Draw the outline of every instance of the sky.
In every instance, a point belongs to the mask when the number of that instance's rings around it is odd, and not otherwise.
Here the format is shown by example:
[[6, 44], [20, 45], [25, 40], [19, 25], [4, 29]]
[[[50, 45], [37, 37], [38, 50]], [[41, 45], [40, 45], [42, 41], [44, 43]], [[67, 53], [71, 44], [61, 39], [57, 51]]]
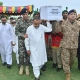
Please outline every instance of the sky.
[[1, 1], [2, 1], [4, 6], [21, 6], [34, 5], [35, 10], [36, 8], [40, 8], [42, 6], [62, 6], [63, 11], [65, 9], [66, 9], [67, 6], [68, 8], [68, 10], [75, 9], [76, 9], [79, 14], [80, 12], [80, 0], [0, 0]]

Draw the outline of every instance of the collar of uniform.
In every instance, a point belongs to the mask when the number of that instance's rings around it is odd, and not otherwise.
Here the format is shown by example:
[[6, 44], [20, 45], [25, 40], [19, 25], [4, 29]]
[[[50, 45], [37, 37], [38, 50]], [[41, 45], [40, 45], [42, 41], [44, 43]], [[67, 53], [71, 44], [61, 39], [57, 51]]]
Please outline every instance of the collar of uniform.
[[68, 20], [67, 20], [69, 24], [73, 24], [72, 25], [78, 22], [76, 20], [72, 23]]

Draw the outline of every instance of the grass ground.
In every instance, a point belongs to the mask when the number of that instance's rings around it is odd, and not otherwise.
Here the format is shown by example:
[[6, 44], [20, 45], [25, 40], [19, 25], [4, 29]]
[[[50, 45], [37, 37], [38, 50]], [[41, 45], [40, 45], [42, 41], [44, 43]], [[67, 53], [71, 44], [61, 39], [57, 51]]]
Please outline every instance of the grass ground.
[[[17, 67], [15, 56], [15, 54], [13, 54], [13, 65], [11, 69], [7, 69], [6, 66], [2, 66], [1, 59], [0, 60], [0, 80], [35, 80], [34, 77], [32, 70], [32, 68], [30, 65], [30, 76], [26, 76], [25, 72], [23, 76], [20, 76], [18, 73], [19, 69]], [[47, 66], [47, 70], [44, 72], [42, 72], [42, 77], [41, 75], [40, 80], [65, 80], [65, 75], [63, 71], [63, 70], [59, 72], [56, 72], [56, 70], [52, 68], [52, 62], [51, 61], [46, 64]], [[77, 68], [77, 60], [75, 60], [75, 63], [71, 70], [72, 76], [71, 75], [71, 80], [80, 80], [80, 72]]]

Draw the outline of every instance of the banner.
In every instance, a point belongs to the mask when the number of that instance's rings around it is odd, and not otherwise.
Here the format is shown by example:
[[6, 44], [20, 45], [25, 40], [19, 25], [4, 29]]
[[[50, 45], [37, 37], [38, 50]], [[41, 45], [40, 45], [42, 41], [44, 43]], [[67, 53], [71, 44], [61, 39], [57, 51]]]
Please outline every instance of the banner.
[[33, 11], [33, 5], [28, 5], [30, 6], [0, 6], [0, 13], [20, 13], [23, 8], [25, 8], [29, 11], [30, 15]]
[[42, 6], [40, 9], [40, 15], [41, 19], [48, 20], [62, 20], [62, 6]]

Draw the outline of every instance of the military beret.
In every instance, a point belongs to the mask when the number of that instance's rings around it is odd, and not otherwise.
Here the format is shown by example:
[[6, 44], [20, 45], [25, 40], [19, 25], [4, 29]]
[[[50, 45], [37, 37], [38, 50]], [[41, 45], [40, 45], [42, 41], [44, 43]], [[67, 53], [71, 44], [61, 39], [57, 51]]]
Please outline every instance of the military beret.
[[35, 15], [39, 15], [40, 17], [40, 13], [36, 11], [35, 13], [34, 11], [33, 18]]
[[67, 10], [63, 10], [62, 13], [63, 15], [65, 12], [69, 12]]
[[21, 15], [25, 13], [28, 13], [28, 10], [25, 8], [23, 8], [20, 13]]
[[69, 11], [68, 14], [68, 15], [73, 12], [76, 13], [77, 13], [75, 9], [73, 9]]

